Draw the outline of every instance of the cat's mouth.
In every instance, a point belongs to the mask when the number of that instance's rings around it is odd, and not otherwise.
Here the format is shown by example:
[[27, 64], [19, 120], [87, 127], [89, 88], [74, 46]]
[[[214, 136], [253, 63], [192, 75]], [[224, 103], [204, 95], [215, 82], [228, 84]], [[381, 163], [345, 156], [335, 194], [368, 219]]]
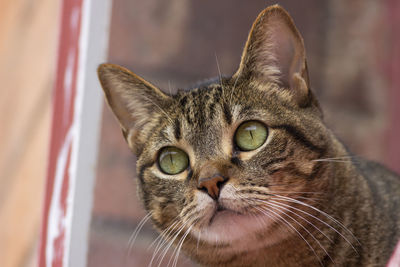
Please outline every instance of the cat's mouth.
[[195, 227], [192, 228], [192, 233], [195, 238], [204, 240], [210, 243], [225, 244], [238, 244], [234, 241], [246, 239], [253, 241], [255, 234], [261, 230], [263, 231], [273, 223], [270, 216], [266, 216], [264, 213], [260, 213], [260, 208], [255, 207], [250, 201], [243, 200], [240, 196], [237, 196], [236, 189], [232, 186], [228, 184], [222, 190], [218, 201], [213, 200], [205, 194], [199, 191], [197, 198], [198, 220]]
[[241, 216], [244, 215], [240, 212], [226, 208], [219, 203], [218, 202], [217, 207], [214, 212], [209, 221], [209, 226], [213, 224], [215, 221], [224, 220], [237, 216]]
[[[268, 226], [269, 220], [261, 215], [256, 214], [248, 211], [249, 210], [239, 205], [235, 207], [231, 207], [227, 204], [226, 206], [216, 203], [212, 210], [209, 210], [209, 213], [204, 214], [203, 219], [203, 223], [199, 223], [199, 229], [192, 232], [195, 236], [195, 238], [201, 239], [211, 243], [224, 244], [231, 244], [235, 243], [235, 248], [236, 246], [235, 240], [239, 240], [245, 238], [253, 240], [254, 233], [260, 230], [260, 227]], [[240, 210], [232, 209], [233, 208], [240, 208]], [[259, 224], [261, 220], [263, 223]]]

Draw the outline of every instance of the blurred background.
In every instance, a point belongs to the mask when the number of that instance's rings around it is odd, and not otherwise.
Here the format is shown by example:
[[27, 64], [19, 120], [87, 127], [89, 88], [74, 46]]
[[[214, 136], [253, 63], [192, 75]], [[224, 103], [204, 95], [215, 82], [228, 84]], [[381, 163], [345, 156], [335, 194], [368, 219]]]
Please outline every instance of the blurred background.
[[[292, 15], [305, 41], [312, 88], [321, 102], [327, 123], [351, 151], [370, 159], [382, 162], [400, 173], [400, 31], [400, 2], [395, 0], [332, 0], [280, 1], [204, 0], [200, 1], [178, 0], [114, 0], [113, 5], [109, 46], [109, 62], [124, 66], [165, 90], [187, 87], [201, 80], [218, 75], [216, 54], [223, 74], [230, 75], [236, 70], [248, 32], [258, 13], [270, 4], [280, 3]], [[54, 79], [59, 25], [59, 0], [0, 0], [0, 7], [0, 123], [0, 266], [35, 266], [35, 258], [38, 241], [45, 181], [51, 112], [51, 98]], [[154, 250], [147, 248], [157, 236], [149, 224], [145, 224], [129, 253], [128, 241], [136, 226], [145, 214], [136, 196], [135, 158], [127, 148], [118, 125], [108, 107], [104, 105], [96, 183], [89, 244], [88, 266], [147, 266]], [[182, 256], [178, 266], [193, 266]]]

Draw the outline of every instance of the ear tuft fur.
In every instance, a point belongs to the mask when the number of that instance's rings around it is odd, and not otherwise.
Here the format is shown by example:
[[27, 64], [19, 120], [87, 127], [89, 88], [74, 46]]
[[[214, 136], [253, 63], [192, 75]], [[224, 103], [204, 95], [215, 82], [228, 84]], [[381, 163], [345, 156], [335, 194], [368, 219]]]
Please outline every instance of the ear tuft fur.
[[168, 105], [173, 100], [157, 88], [137, 75], [120, 66], [112, 64], [102, 64], [97, 68], [98, 76], [104, 92], [107, 101], [114, 114], [117, 118], [119, 122], [124, 135], [130, 145], [132, 140], [128, 140], [136, 135], [152, 117], [156, 113], [165, 112], [163, 107]]
[[259, 14], [252, 27], [246, 43], [239, 68], [233, 77], [241, 75], [250, 79], [256, 80], [262, 83], [273, 83], [284, 89], [290, 89], [291, 93], [295, 95], [295, 99], [301, 101], [308, 95], [309, 83], [305, 53], [304, 42], [291, 17], [283, 8], [278, 5], [274, 5], [267, 8]]

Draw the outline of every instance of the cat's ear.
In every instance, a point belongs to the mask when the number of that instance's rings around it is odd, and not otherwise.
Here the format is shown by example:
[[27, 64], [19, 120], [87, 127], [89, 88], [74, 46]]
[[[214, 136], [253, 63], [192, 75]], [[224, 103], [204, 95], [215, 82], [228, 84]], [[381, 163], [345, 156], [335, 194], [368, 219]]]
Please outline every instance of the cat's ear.
[[269, 7], [259, 14], [251, 29], [249, 36], [242, 55], [240, 66], [234, 77], [240, 75], [262, 82], [273, 82], [286, 89], [291, 89], [292, 93], [298, 101], [303, 101], [309, 93], [309, 80], [305, 55], [304, 42], [291, 17], [282, 7], [275, 5]]
[[[101, 64], [98, 68], [98, 76], [106, 97], [108, 103], [119, 122], [125, 138], [134, 138], [139, 130], [149, 121], [155, 112], [159, 112], [161, 108], [171, 102], [172, 98], [145, 80], [126, 69], [120, 66], [112, 64]], [[132, 140], [126, 140], [131, 145]]]

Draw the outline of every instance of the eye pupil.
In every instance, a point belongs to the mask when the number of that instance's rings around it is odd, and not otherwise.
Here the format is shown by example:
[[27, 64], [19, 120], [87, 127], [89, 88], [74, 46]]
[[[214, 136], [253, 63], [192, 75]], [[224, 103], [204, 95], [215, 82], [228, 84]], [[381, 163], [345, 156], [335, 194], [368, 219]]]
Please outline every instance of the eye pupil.
[[260, 147], [266, 140], [268, 135], [268, 131], [265, 125], [260, 122], [256, 121], [248, 121], [241, 124], [236, 131], [235, 136], [235, 142], [238, 147], [243, 151], [249, 151], [254, 150]]
[[189, 160], [187, 154], [182, 150], [176, 147], [165, 147], [159, 152], [158, 161], [158, 165], [161, 171], [167, 174], [172, 175], [180, 173], [185, 170], [188, 166], [189, 164]]
[[255, 139], [253, 137], [252, 130], [249, 131], [249, 132], [251, 136], [252, 139]]

